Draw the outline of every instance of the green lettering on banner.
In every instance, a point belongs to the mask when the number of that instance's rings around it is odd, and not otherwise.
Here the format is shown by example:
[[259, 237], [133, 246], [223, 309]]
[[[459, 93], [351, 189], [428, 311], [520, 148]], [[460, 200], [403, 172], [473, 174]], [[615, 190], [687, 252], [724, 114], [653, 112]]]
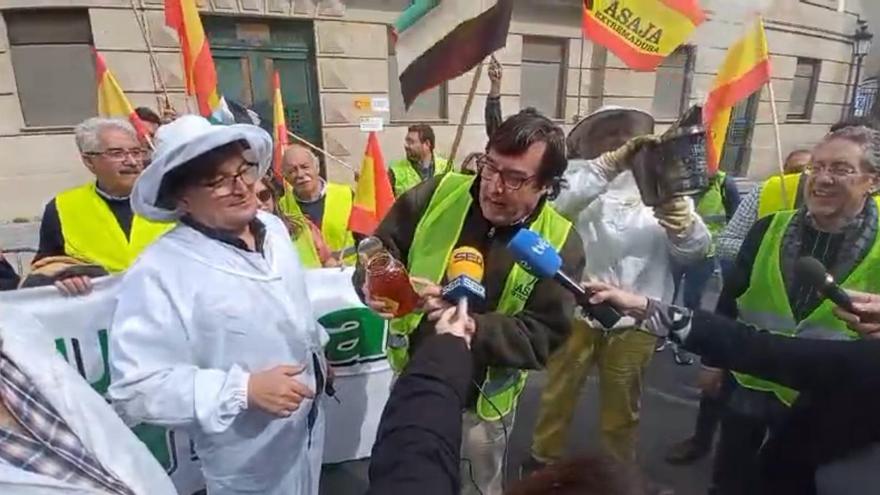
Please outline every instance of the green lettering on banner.
[[330, 336], [325, 352], [328, 360], [333, 366], [345, 366], [377, 361], [385, 359], [385, 348], [387, 337], [387, 322], [367, 308], [348, 308], [327, 314], [318, 320], [320, 324], [326, 328]]
[[[55, 340], [56, 349], [69, 364], [101, 395], [105, 396], [110, 384], [108, 332], [105, 328], [97, 331], [98, 353], [100, 361], [101, 375], [93, 382], [93, 377], [87, 376], [86, 370], [91, 368], [86, 365], [86, 358], [95, 359], [94, 354], [85, 353], [81, 340], [76, 338], [65, 339], [61, 338]], [[169, 475], [178, 469], [179, 464], [176, 453], [174, 433], [161, 427], [143, 424], [132, 428], [137, 437], [142, 441]]]

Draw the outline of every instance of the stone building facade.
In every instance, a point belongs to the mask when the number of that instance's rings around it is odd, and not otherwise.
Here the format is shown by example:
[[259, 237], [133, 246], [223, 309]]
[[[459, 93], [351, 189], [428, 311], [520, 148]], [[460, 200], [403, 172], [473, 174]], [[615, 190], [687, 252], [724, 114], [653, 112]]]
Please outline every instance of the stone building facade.
[[[101, 53], [135, 106], [159, 107], [166, 91], [178, 112], [194, 106], [185, 99], [179, 49], [174, 33], [164, 26], [162, 0], [0, 0], [0, 221], [38, 216], [44, 203], [59, 191], [88, 179], [88, 173], [79, 162], [72, 136], [72, 125], [94, 111], [94, 66], [88, 57], [92, 47]], [[266, 93], [266, 72], [280, 67], [291, 99], [299, 99], [290, 125], [357, 169], [367, 137], [359, 128], [363, 117], [381, 117], [385, 124], [380, 136], [386, 162], [401, 156], [407, 124], [426, 121], [436, 128], [438, 153], [448, 153], [471, 86], [472, 74], [467, 74], [422, 97], [408, 115], [401, 107], [388, 28], [409, 0], [199, 0], [225, 94], [256, 106]], [[628, 70], [617, 58], [582, 38], [580, 0], [517, 0], [507, 46], [496, 55], [504, 67], [502, 107], [506, 115], [526, 105], [537, 106], [568, 128], [580, 117], [603, 105], [625, 105], [652, 111], [665, 126], [690, 104], [704, 99], [727, 47], [744, 28], [728, 8], [731, 0], [701, 0], [710, 15], [690, 42], [656, 72], [640, 73]], [[852, 80], [852, 37], [861, 7], [857, 4], [838, 9], [838, 0], [777, 0], [765, 15], [784, 152], [816, 142], [832, 124], [846, 115]], [[738, 110], [734, 151], [724, 165], [737, 174], [759, 179], [775, 170], [776, 150], [767, 89]], [[483, 148], [485, 141], [483, 110], [489, 85], [484, 71], [468, 116], [458, 157]], [[338, 164], [327, 162], [327, 174], [331, 179], [350, 182], [353, 173]], [[385, 98], [390, 100], [390, 112], [381, 108]]]

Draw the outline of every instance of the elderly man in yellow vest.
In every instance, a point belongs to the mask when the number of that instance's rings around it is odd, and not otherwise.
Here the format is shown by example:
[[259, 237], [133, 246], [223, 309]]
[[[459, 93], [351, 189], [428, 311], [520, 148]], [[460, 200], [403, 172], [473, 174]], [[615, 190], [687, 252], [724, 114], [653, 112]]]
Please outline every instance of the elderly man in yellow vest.
[[[427, 180], [401, 196], [375, 232], [390, 254], [406, 265], [411, 275], [424, 279], [422, 311], [392, 320], [389, 341], [389, 360], [398, 373], [428, 335], [435, 333], [435, 320], [448, 304], [439, 297], [452, 250], [466, 246], [478, 250], [484, 258], [485, 303], [471, 305], [469, 316], [476, 328], [471, 347], [474, 360], [473, 382], [481, 385], [483, 395], [472, 385], [468, 393], [463, 421], [462, 470], [462, 494], [496, 495], [502, 494], [503, 465], [517, 400], [525, 384], [526, 370], [543, 368], [550, 353], [564, 341], [570, 330], [575, 298], [552, 280], [537, 280], [518, 266], [505, 246], [522, 227], [539, 233], [562, 254], [564, 272], [577, 278], [585, 264], [582, 241], [570, 222], [556, 212], [548, 201], [560, 191], [562, 174], [566, 167], [564, 135], [560, 128], [533, 110], [525, 110], [507, 119], [490, 137], [486, 153], [479, 158], [479, 176], [451, 173]], [[361, 293], [372, 309], [389, 317], [386, 304]], [[364, 269], [359, 264], [354, 285], [363, 291]]]
[[400, 197], [403, 193], [424, 181], [432, 177], [441, 175], [451, 171], [451, 166], [446, 159], [438, 156], [435, 152], [436, 141], [434, 131], [430, 126], [423, 124], [409, 126], [404, 145], [406, 157], [393, 162], [389, 168], [391, 181], [395, 197]]
[[[56, 256], [67, 256], [87, 263], [101, 266], [110, 273], [120, 272], [129, 267], [144, 248], [170, 229], [172, 224], [152, 222], [133, 213], [129, 198], [135, 181], [143, 170], [147, 153], [139, 142], [134, 128], [126, 119], [90, 118], [78, 125], [75, 130], [75, 139], [84, 165], [96, 178], [87, 183], [59, 194], [46, 205], [42, 219], [38, 252], [34, 260]], [[91, 285], [87, 277], [71, 277], [56, 284], [64, 293], [75, 294], [88, 292]]]
[[[848, 127], [829, 134], [813, 151], [813, 160], [807, 167], [802, 178], [804, 207], [775, 213], [759, 220], [747, 234], [734, 267], [734, 275], [726, 280], [717, 309], [718, 313], [791, 337], [838, 340], [858, 337], [831, 314], [834, 305], [794, 272], [795, 261], [807, 255], [818, 259], [845, 289], [880, 293], [880, 240], [878, 236], [878, 206], [870, 197], [880, 183], [880, 133], [865, 127]], [[754, 493], [758, 454], [768, 433], [772, 436], [774, 425], [787, 416], [797, 392], [771, 382], [743, 374], [726, 375], [716, 369], [715, 382], [727, 401], [727, 411], [722, 420], [721, 439], [716, 457], [713, 481], [722, 495]]]
[[283, 157], [282, 170], [285, 180], [285, 193], [278, 204], [282, 213], [295, 220], [304, 218], [315, 225], [318, 229], [303, 228], [295, 240], [301, 260], [306, 268], [317, 268], [322, 266], [315, 240], [316, 230], [319, 230], [324, 242], [335, 255], [330, 259], [338, 260], [343, 259], [348, 264], [354, 264], [354, 238], [347, 226], [353, 203], [353, 193], [350, 186], [332, 183], [320, 177], [318, 158], [307, 148], [301, 145], [293, 144], [286, 149]]

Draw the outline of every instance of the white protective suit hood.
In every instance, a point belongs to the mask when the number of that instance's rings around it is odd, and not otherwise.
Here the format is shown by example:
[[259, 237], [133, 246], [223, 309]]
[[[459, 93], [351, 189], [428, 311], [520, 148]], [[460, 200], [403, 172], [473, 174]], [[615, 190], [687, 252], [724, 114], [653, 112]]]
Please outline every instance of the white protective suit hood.
[[269, 168], [272, 156], [272, 138], [266, 131], [257, 126], [246, 124], [238, 124], [225, 126], [213, 125], [205, 118], [194, 115], [185, 115], [171, 123], [160, 127], [156, 135], [157, 148], [151, 163], [135, 182], [131, 198], [132, 208], [136, 214], [154, 221], [173, 221], [179, 219], [180, 213], [157, 205], [163, 178], [171, 171], [185, 164], [191, 160], [211, 150], [236, 141], [245, 140], [250, 148], [246, 152], [246, 158], [258, 164], [260, 177], [264, 175]]

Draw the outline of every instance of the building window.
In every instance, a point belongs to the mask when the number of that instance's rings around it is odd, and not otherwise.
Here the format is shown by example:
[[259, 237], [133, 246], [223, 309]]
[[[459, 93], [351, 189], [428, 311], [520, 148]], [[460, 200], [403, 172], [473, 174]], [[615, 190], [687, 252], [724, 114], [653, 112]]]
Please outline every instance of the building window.
[[3, 14], [7, 26], [12, 63], [25, 125], [29, 127], [54, 126], [70, 126], [96, 114], [97, 96], [92, 36], [88, 13], [86, 9], [66, 10], [42, 10], [8, 11]]
[[523, 40], [521, 74], [521, 107], [533, 107], [550, 118], [559, 119], [564, 118], [564, 101], [567, 39], [549, 38], [525, 36]]
[[394, 42], [389, 30], [388, 61], [389, 99], [391, 121], [400, 122], [443, 121], [447, 119], [447, 83], [445, 82], [419, 95], [413, 102], [408, 111], [405, 107], [400, 84]]
[[798, 58], [793, 83], [787, 115], [787, 118], [791, 120], [810, 120], [815, 101], [815, 97], [821, 66], [821, 60], [806, 58]]
[[694, 57], [693, 46], [681, 46], [671, 54], [657, 67], [653, 100], [652, 105], [652, 113], [656, 119], [661, 121], [665, 120], [670, 121], [676, 120], [686, 110], [690, 96], [690, 89], [693, 71]]

